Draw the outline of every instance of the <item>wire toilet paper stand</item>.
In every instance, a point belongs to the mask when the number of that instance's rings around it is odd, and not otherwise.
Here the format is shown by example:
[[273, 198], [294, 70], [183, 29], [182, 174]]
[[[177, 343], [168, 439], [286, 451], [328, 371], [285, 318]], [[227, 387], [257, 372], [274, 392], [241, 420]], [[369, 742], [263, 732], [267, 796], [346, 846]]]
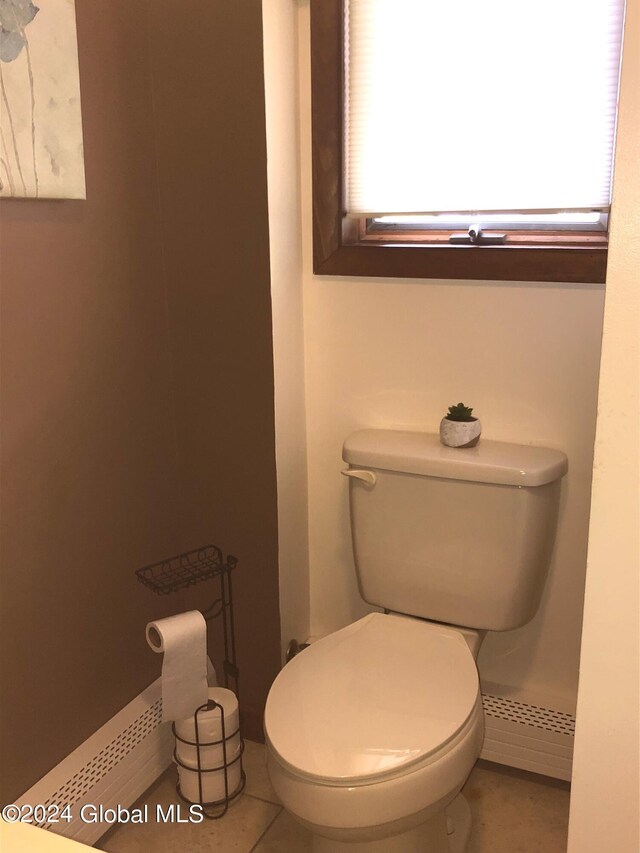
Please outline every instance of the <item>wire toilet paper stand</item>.
[[[196, 768], [186, 766], [178, 757], [176, 747], [173, 760], [180, 766], [191, 772], [197, 772], [199, 803], [206, 818], [213, 820], [219, 819], [225, 815], [230, 804], [244, 789], [246, 779], [242, 763], [244, 747], [240, 723], [235, 731], [227, 734], [228, 727], [223, 706], [211, 699], [194, 710], [195, 741], [190, 741], [177, 735], [175, 723], [171, 724], [177, 741], [196, 749]], [[164, 595], [218, 577], [220, 589], [219, 595], [203, 613], [206, 622], [222, 617], [224, 652], [224, 686], [229, 689], [229, 680], [233, 681], [235, 695], [239, 698], [239, 672], [236, 660], [235, 627], [233, 609], [232, 572], [239, 560], [231, 554], [224, 558], [221, 549], [214, 545], [208, 545], [135, 570], [138, 580], [157, 594]], [[218, 709], [220, 716], [220, 727], [221, 739], [211, 741], [201, 740], [201, 714]], [[210, 801], [204, 801], [204, 781], [209, 773], [222, 773], [224, 785], [224, 797]], [[203, 767], [203, 749], [221, 746], [223, 759], [222, 764], [212, 768]], [[239, 783], [234, 790], [230, 790], [230, 775], [239, 761]], [[234, 756], [229, 754], [230, 743], [239, 736], [239, 748]], [[177, 792], [182, 799], [189, 802], [182, 792], [178, 781], [176, 785]]]
[[[244, 788], [246, 779], [242, 765], [242, 756], [244, 749], [244, 742], [240, 733], [240, 727], [230, 734], [226, 733], [225, 713], [223, 707], [212, 699], [197, 709], [194, 716], [195, 732], [195, 741], [190, 741], [177, 735], [175, 723], [171, 724], [176, 741], [196, 748], [197, 774], [199, 804], [203, 807], [203, 814], [208, 818], [213, 820], [221, 818], [227, 812], [230, 802], [238, 796]], [[200, 735], [200, 724], [199, 717], [204, 711], [219, 709], [220, 717], [221, 739], [212, 741], [202, 741]], [[217, 800], [207, 801], [204, 797], [204, 782], [206, 774], [222, 773], [224, 796]], [[221, 764], [212, 768], [202, 767], [202, 751], [206, 747], [222, 746], [223, 760]], [[239, 762], [239, 783], [234, 790], [230, 791], [230, 781], [231, 769]], [[239, 735], [239, 748], [236, 755], [231, 758], [229, 751], [230, 742]], [[176, 764], [192, 773], [195, 769], [183, 763], [178, 756], [176, 746], [173, 757]], [[192, 802], [182, 794], [179, 779], [176, 784], [176, 790], [184, 801]]]

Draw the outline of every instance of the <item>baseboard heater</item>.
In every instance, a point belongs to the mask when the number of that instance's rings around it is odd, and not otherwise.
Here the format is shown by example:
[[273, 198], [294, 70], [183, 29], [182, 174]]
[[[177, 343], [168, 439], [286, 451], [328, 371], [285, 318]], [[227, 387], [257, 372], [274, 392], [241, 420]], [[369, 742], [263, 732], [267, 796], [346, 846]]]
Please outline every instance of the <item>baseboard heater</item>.
[[575, 722], [574, 715], [500, 695], [496, 691], [482, 693], [485, 718], [485, 735], [481, 758], [498, 763], [569, 781], [571, 777]]
[[111, 827], [110, 823], [83, 822], [80, 818], [81, 807], [88, 804], [101, 805], [106, 809], [131, 806], [172, 762], [173, 738], [170, 723], [161, 723], [162, 704], [160, 678], [159, 678], [19, 798], [16, 805], [70, 806], [72, 821], [46, 822], [38, 823], [44, 828], [91, 846]]
[[[172, 762], [173, 740], [170, 724], [161, 722], [161, 688], [159, 679], [153, 683], [16, 801], [18, 805], [69, 805], [73, 820], [56, 823], [44, 822], [40, 826], [92, 846], [109, 828], [111, 824], [84, 822], [79, 817], [82, 807], [87, 804], [101, 805], [106, 809], [131, 806]], [[485, 715], [485, 737], [481, 758], [564, 780], [570, 780], [573, 748], [574, 717], [569, 714], [501, 696], [495, 691], [482, 693]]]

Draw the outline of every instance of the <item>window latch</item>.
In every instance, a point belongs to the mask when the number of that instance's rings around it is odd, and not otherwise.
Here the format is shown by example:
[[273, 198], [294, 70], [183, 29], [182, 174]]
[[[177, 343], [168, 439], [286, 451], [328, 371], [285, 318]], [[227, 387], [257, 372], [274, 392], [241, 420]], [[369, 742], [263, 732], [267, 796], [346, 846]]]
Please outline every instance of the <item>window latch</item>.
[[470, 226], [467, 233], [452, 233], [449, 238], [449, 243], [454, 244], [487, 245], [503, 244], [506, 239], [506, 234], [493, 232], [485, 235], [480, 224]]

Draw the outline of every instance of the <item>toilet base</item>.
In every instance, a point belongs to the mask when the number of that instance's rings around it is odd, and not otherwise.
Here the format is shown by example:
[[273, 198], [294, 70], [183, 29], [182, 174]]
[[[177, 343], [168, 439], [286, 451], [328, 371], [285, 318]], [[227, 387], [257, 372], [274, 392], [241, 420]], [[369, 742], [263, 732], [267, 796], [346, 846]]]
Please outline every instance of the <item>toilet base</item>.
[[447, 808], [445, 812], [447, 822], [448, 842], [448, 853], [466, 853], [470, 837], [472, 820], [470, 808], [467, 801], [461, 792]]
[[458, 794], [446, 809], [419, 826], [401, 834], [373, 841], [355, 842], [339, 841], [314, 834], [312, 842], [313, 853], [466, 853], [471, 829], [471, 815], [469, 805], [462, 794]]

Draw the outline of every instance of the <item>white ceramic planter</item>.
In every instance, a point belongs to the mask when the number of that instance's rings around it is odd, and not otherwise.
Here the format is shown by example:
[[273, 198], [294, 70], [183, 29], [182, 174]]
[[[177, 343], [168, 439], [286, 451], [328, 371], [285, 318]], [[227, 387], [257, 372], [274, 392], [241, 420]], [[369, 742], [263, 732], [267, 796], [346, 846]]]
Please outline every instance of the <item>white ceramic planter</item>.
[[443, 444], [447, 446], [459, 448], [467, 448], [475, 446], [478, 442], [481, 434], [481, 423], [479, 419], [475, 418], [470, 421], [454, 421], [444, 417], [440, 424], [440, 439]]

